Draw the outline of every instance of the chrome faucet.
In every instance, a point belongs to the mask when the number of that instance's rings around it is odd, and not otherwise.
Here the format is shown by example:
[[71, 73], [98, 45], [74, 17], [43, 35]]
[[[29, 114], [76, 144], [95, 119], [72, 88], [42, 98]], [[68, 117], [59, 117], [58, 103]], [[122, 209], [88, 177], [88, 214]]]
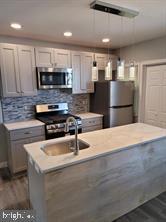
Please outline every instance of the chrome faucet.
[[69, 127], [71, 122], [74, 123], [75, 127], [75, 135], [74, 150], [74, 155], [78, 155], [79, 154], [79, 150], [78, 135], [78, 124], [75, 118], [73, 117], [68, 117], [66, 121], [65, 130], [67, 132], [69, 132]]

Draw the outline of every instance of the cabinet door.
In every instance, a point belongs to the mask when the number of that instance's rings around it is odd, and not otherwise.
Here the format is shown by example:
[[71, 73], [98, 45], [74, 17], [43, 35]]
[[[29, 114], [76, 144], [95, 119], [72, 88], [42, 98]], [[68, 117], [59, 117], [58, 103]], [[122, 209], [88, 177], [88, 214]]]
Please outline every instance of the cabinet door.
[[95, 56], [95, 60], [97, 63], [98, 69], [101, 70], [105, 70], [106, 65], [108, 61], [108, 56], [109, 55], [105, 54], [96, 53]]
[[92, 71], [93, 57], [93, 53], [83, 53], [82, 64], [83, 62], [82, 67], [81, 84], [81, 89], [87, 92], [88, 93], [93, 93], [94, 91], [94, 84], [91, 79], [92, 79]]
[[36, 62], [36, 66], [39, 67], [52, 67], [54, 64], [54, 49], [50, 48], [38, 47], [36, 49], [35, 47]]
[[20, 84], [19, 75], [19, 69], [17, 51], [17, 46], [12, 44], [0, 44], [0, 58], [1, 74], [3, 90], [3, 96], [6, 97], [11, 97], [20, 96], [21, 94]]
[[117, 60], [118, 60], [117, 56], [113, 55], [110, 55], [110, 57], [112, 61], [112, 68], [113, 70], [117, 70]]
[[23, 139], [25, 140], [12, 141], [11, 144], [11, 153], [12, 165], [12, 169], [9, 169], [13, 172], [11, 173], [16, 173], [21, 171], [26, 170], [27, 166], [27, 157], [26, 152], [23, 146], [25, 145], [23, 144], [27, 144], [31, 142], [30, 141], [29, 139]]
[[18, 51], [19, 67], [20, 79], [21, 87], [21, 91], [23, 96], [36, 95], [37, 93], [36, 81], [35, 66], [34, 52], [34, 48], [29, 46], [18, 46]]
[[82, 90], [81, 89], [81, 83], [82, 67], [82, 53], [80, 52], [72, 52], [72, 61], [73, 77], [73, 94], [85, 93], [85, 89], [84, 91]]
[[54, 56], [55, 66], [62, 68], [70, 68], [71, 66], [71, 60], [70, 51], [68, 50], [59, 49], [55, 49], [54, 52]]
[[13, 169], [10, 169], [13, 174], [16, 173], [20, 172], [27, 169], [27, 155], [25, 150], [24, 147], [25, 144], [28, 144], [36, 142], [45, 140], [45, 136], [44, 135], [40, 135], [42, 136], [33, 137], [25, 139], [13, 141], [11, 141], [11, 158], [12, 164], [10, 164], [12, 168]]

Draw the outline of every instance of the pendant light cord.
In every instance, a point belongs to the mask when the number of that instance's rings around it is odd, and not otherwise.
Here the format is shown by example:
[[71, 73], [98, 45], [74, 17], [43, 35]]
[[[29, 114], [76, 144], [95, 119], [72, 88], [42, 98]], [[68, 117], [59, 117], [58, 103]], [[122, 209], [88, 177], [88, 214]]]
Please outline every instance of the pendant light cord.
[[95, 19], [95, 10], [93, 10], [93, 32], [94, 46], [94, 55], [96, 51], [95, 49], [96, 49], [95, 35], [96, 33], [95, 26], [96, 26]]
[[133, 18], [132, 23], [132, 29], [133, 33], [132, 38], [132, 53], [133, 61], [131, 61], [133, 64], [134, 66], [134, 52], [135, 48], [134, 50], [135, 46], [135, 18]]
[[[108, 38], [110, 39], [110, 13], [108, 13]], [[110, 41], [108, 43], [108, 62], [110, 59]]]
[[122, 49], [122, 45], [123, 31], [123, 17], [121, 15], [121, 31], [120, 44], [120, 59], [121, 61], [122, 52], [121, 54]]

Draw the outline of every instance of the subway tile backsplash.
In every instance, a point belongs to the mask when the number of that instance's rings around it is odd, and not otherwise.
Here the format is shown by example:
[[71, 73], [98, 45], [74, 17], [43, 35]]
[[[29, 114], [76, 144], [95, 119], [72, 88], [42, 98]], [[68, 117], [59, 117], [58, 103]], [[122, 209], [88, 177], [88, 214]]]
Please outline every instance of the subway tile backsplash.
[[72, 94], [70, 89], [63, 90], [59, 89], [55, 89], [57, 90], [39, 90], [37, 96], [19, 97], [14, 97], [16, 98], [11, 97], [5, 98], [2, 99], [2, 105], [4, 120], [4, 122], [11, 122], [31, 119], [34, 118], [35, 114], [34, 105], [41, 104], [47, 104], [63, 102], [67, 102], [69, 106], [69, 112], [73, 113], [77, 113], [86, 112], [89, 110], [89, 94], [82, 94], [74, 95]]

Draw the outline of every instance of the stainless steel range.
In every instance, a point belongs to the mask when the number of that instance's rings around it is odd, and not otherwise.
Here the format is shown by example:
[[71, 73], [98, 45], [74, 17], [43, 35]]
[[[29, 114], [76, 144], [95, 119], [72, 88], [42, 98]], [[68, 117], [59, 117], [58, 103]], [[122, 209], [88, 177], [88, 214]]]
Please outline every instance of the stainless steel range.
[[80, 117], [76, 116], [73, 115], [68, 112], [68, 104], [66, 103], [55, 103], [57, 104], [52, 104], [36, 105], [36, 118], [41, 121], [45, 123], [45, 126], [46, 140], [65, 136], [67, 134], [68, 134], [73, 135], [75, 132], [75, 128], [72, 122], [70, 123], [69, 128], [69, 132], [67, 133], [65, 131], [65, 126], [67, 118], [72, 116], [76, 119], [78, 126], [78, 133], [81, 133], [82, 131], [82, 122]]

